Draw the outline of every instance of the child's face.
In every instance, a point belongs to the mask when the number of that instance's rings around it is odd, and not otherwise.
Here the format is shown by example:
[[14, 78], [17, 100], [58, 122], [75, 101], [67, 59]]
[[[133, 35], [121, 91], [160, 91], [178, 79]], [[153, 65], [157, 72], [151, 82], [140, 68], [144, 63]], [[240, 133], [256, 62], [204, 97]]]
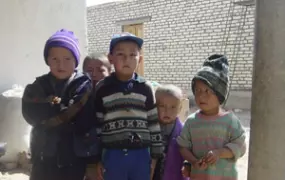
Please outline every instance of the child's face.
[[181, 100], [173, 96], [166, 94], [162, 94], [157, 97], [157, 104], [159, 120], [162, 124], [168, 124], [173, 122], [177, 117], [181, 109]]
[[97, 60], [88, 60], [84, 68], [87, 73], [89, 73], [93, 81], [96, 82], [100, 81], [100, 80], [105, 78], [106, 77], [110, 75], [110, 73], [108, 69], [101, 61]]
[[70, 51], [65, 48], [57, 47], [55, 47], [50, 49], [48, 54], [47, 61], [48, 64], [50, 68], [50, 72], [58, 79], [66, 79], [70, 77], [74, 71], [76, 66], [75, 59], [73, 55]]
[[123, 76], [132, 76], [139, 64], [142, 58], [140, 54], [140, 51], [138, 46], [136, 43], [128, 41], [124, 42], [119, 42], [114, 48], [112, 52], [113, 53], [109, 55], [109, 59], [110, 61], [114, 66], [116, 73]]
[[197, 80], [195, 83], [194, 91], [195, 99], [196, 103], [202, 111], [204, 113], [207, 115], [215, 115], [215, 113], [218, 113], [220, 105], [218, 98], [211, 88], [204, 83], [203, 81]]

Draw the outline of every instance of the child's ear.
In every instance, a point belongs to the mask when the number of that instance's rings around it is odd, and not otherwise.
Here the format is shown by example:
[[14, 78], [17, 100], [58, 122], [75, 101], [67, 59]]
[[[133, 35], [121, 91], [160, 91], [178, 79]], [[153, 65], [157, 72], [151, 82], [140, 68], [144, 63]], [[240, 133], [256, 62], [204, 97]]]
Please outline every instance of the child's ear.
[[139, 63], [138, 61], [139, 65], [142, 61], [143, 59], [143, 56], [141, 54], [139, 57]]
[[108, 54], [108, 59], [111, 65], [112, 63], [113, 65], [113, 57], [111, 53]]
[[182, 100], [180, 100], [179, 109], [178, 107], [178, 112], [179, 114], [182, 110]]

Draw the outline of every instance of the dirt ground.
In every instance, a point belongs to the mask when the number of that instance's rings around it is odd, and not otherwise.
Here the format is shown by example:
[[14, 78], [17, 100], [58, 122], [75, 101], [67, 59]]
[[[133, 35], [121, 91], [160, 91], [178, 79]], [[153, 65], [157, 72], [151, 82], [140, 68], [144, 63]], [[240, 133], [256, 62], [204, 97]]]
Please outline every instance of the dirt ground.
[[26, 175], [22, 173], [16, 173], [14, 174], [3, 174], [1, 175], [0, 173], [0, 180], [29, 180], [29, 176]]
[[249, 145], [250, 129], [250, 111], [242, 111], [240, 112], [236, 112], [236, 114], [240, 119], [246, 131], [246, 135], [247, 151], [245, 155], [238, 161], [238, 165], [237, 166], [239, 174], [239, 180], [247, 180], [248, 161], [248, 149]]
[[[239, 174], [239, 180], [247, 180], [247, 176], [248, 158], [248, 150], [244, 157], [239, 160], [237, 166]], [[29, 176], [19, 171], [12, 171], [14, 172], [6, 173], [1, 173], [0, 171], [0, 180], [28, 180], [29, 178]], [[237, 116], [239, 117], [242, 123], [246, 130], [247, 135], [247, 139], [246, 141], [248, 146], [249, 142], [249, 135], [250, 127], [249, 129], [250, 123], [250, 112], [248, 111], [236, 111]]]

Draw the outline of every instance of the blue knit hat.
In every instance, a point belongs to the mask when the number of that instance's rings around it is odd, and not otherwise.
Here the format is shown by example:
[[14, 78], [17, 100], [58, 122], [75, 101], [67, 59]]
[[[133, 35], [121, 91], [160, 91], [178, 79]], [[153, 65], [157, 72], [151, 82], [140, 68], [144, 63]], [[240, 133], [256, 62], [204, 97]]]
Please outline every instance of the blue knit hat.
[[65, 29], [61, 29], [51, 36], [46, 42], [44, 50], [44, 57], [46, 64], [47, 62], [48, 52], [50, 48], [55, 47], [62, 47], [67, 49], [70, 50], [74, 57], [76, 61], [76, 67], [77, 67], [80, 61], [80, 53], [79, 42], [77, 38], [72, 31], [69, 31]]

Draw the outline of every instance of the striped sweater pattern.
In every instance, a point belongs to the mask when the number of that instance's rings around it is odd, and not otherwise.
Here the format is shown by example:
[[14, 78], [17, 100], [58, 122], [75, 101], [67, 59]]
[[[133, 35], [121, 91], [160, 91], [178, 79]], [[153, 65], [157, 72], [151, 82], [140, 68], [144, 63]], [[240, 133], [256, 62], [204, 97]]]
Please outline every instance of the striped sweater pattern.
[[[127, 82], [120, 82], [116, 77], [114, 73], [112, 75], [99, 82], [96, 87], [95, 94], [95, 98], [96, 114], [97, 118], [100, 123], [100, 138], [104, 149], [105, 148], [135, 148], [146, 147], [150, 148], [150, 151], [153, 158], [161, 156], [163, 151], [163, 147], [160, 126], [158, 121], [157, 110], [155, 104], [155, 100], [151, 84], [146, 81], [137, 75], [135, 75], [133, 79]], [[140, 145], [131, 143], [130, 135], [137, 134], [141, 141]]]
[[236, 161], [245, 154], [245, 132], [238, 118], [231, 112], [224, 112], [219, 115], [212, 117], [203, 116], [200, 112], [196, 112], [188, 117], [187, 121], [186, 121], [180, 136], [177, 139], [178, 144], [182, 147], [190, 149], [194, 156], [199, 159], [206, 155], [210, 150], [218, 149], [223, 148], [228, 148], [234, 153], [234, 158], [230, 159], [219, 159], [214, 165], [208, 166], [207, 170], [202, 170], [196, 169], [192, 166], [191, 176], [191, 180], [237, 180], [237, 176]]

